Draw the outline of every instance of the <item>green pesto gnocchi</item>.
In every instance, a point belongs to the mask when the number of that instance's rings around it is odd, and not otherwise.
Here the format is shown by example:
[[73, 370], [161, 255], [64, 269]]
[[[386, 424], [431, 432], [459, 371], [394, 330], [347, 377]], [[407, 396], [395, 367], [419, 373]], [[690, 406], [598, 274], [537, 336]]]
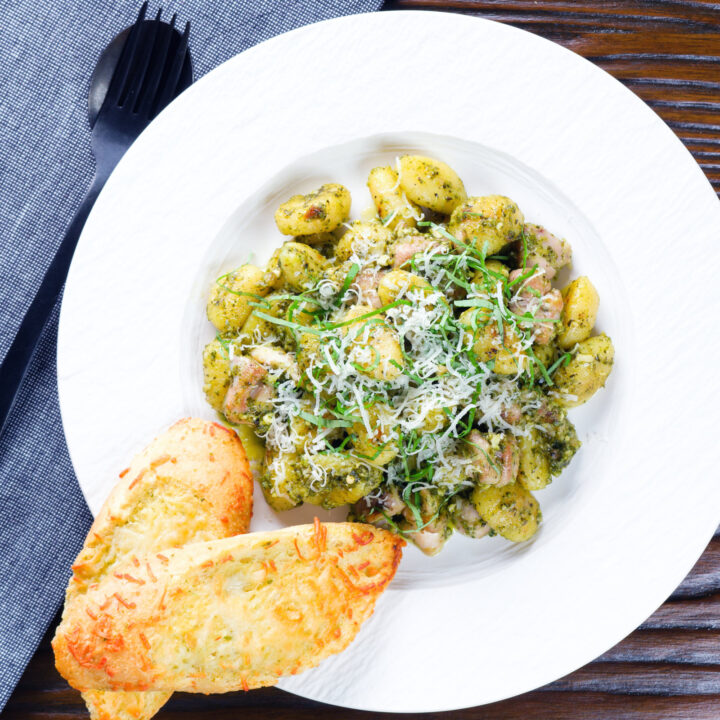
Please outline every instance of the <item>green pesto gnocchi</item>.
[[230, 360], [227, 351], [219, 339], [215, 339], [205, 346], [203, 353], [203, 360], [204, 380], [203, 391], [208, 402], [214, 410], [221, 412], [223, 408], [224, 400], [232, 379]]
[[394, 230], [402, 223], [409, 228], [414, 228], [418, 220], [422, 220], [422, 213], [418, 205], [409, 200], [400, 184], [398, 173], [390, 167], [377, 167], [371, 171], [367, 182], [376, 210], [378, 218], [382, 224], [390, 230]]
[[281, 282], [289, 289], [300, 292], [311, 287], [322, 277], [327, 261], [317, 250], [304, 243], [291, 241], [284, 244], [278, 253], [277, 260], [280, 271]]
[[342, 185], [333, 183], [323, 185], [315, 191], [305, 195], [296, 195], [292, 197], [278, 208], [275, 214], [275, 223], [282, 234], [287, 235], [302, 236], [330, 232], [339, 227], [349, 216], [351, 205], [351, 197], [349, 191]]
[[502, 248], [520, 237], [524, 226], [524, 217], [518, 206], [509, 198], [498, 195], [481, 197], [472, 197], [454, 209], [449, 221], [448, 230], [458, 242], [470, 244], [480, 251], [485, 251], [489, 256], [498, 253]]
[[399, 182], [400, 186], [409, 200], [417, 206], [421, 206], [442, 214], [450, 214], [458, 205], [466, 200], [467, 195], [462, 181], [452, 168], [444, 162], [421, 156], [405, 155], [399, 159]]
[[570, 242], [527, 220], [517, 202], [501, 194], [469, 196], [458, 173], [440, 159], [408, 154], [369, 170], [367, 211], [352, 219], [350, 192], [342, 185], [330, 182], [305, 195], [295, 195], [279, 206], [274, 219], [284, 239], [263, 268], [249, 263], [219, 277], [210, 289], [206, 313], [217, 334], [203, 351], [204, 391], [209, 405], [236, 429], [248, 450], [266, 502], [278, 513], [308, 502], [326, 509], [349, 505], [348, 519], [380, 526], [405, 537], [427, 555], [437, 554], [455, 531], [473, 539], [496, 535], [514, 543], [532, 539], [543, 518], [535, 495], [565, 471], [581, 445], [567, 410], [586, 402], [606, 385], [615, 359], [611, 337], [595, 330], [601, 298], [588, 276], [581, 276], [562, 288], [553, 285], [573, 257]]
[[562, 319], [557, 341], [559, 346], [564, 349], [568, 349], [585, 340], [589, 337], [595, 324], [599, 305], [599, 295], [588, 277], [583, 276], [574, 280], [562, 291], [563, 301]]
[[220, 333], [234, 333], [239, 331], [252, 312], [251, 302], [260, 296], [267, 294], [267, 290], [264, 284], [264, 271], [252, 264], [246, 264], [220, 278], [213, 284], [207, 306], [207, 315], [209, 320]]

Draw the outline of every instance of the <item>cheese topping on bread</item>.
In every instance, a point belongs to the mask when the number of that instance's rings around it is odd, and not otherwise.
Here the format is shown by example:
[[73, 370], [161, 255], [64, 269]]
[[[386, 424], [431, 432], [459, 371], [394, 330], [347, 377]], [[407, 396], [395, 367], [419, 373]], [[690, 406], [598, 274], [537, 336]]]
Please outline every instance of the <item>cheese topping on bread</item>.
[[[176, 423], [134, 458], [130, 466], [120, 474], [120, 479], [99, 513], [73, 566], [73, 575], [67, 591], [65, 614], [72, 613], [72, 608], [83, 595], [107, 577], [134, 577], [143, 554], [183, 546], [191, 542], [228, 537], [248, 530], [252, 508], [252, 479], [242, 444], [233, 432], [216, 423], [187, 417]], [[168, 692], [141, 693], [88, 691], [82, 695], [93, 720], [146, 720], [154, 715], [170, 696]], [[122, 563], [129, 564], [123, 573], [117, 567]]]
[[375, 607], [375, 602], [395, 574], [404, 540], [382, 529], [356, 523], [317, 523], [313, 526], [301, 526], [188, 545], [180, 549], [147, 554], [118, 568], [68, 608], [53, 641], [58, 670], [76, 689], [141, 690], [178, 690], [209, 693], [274, 685], [279, 677], [312, 668], [323, 659], [346, 648]]

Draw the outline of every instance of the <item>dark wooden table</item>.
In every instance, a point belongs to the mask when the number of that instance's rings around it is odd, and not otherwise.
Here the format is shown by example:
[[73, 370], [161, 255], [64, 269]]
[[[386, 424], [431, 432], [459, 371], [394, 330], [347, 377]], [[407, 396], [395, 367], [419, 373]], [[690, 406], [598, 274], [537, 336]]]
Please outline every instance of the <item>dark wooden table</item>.
[[[707, 0], [569, 0], [561, 3], [544, 0], [390, 0], [388, 9], [441, 9], [474, 14], [516, 26], [558, 42], [598, 64], [643, 98], [671, 127], [690, 150], [716, 190], [720, 193], [720, 3]], [[421, 717], [563, 720], [567, 719], [602, 720], [693, 718], [720, 720], [720, 536], [718, 532], [691, 573], [666, 603], [634, 633], [593, 663], [541, 689], [494, 705], [452, 713], [435, 713]], [[368, 713], [343, 710], [301, 699], [273, 688], [211, 697], [177, 694], [158, 717], [165, 720], [190, 717], [301, 720], [369, 717]], [[78, 693], [70, 689], [54, 670], [49, 638], [45, 638], [3, 713], [6, 720], [50, 718], [54, 720], [86, 716]], [[412, 692], [412, 688], [398, 688], [398, 692]]]

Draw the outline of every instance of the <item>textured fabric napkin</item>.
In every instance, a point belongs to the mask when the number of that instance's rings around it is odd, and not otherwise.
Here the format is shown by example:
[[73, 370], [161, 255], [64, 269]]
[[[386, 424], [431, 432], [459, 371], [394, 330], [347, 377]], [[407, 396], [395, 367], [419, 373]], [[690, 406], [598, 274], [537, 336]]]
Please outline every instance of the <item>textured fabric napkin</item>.
[[[135, 18], [141, 0], [124, 0], [110, 3], [93, 0], [14, 0], [4, 5], [0, 51], [0, 358], [4, 357], [22, 317], [93, 174], [87, 111], [87, 85], [96, 61], [106, 44]], [[0, 711], [4, 705], [60, 605], [72, 562], [92, 520], [75, 478], [64, 439], [57, 399], [55, 352], [58, 311], [57, 307], [36, 355], [4, 436], [0, 440]], [[180, 21], [191, 20], [190, 45], [196, 79], [235, 54], [267, 38], [302, 25], [337, 16], [379, 9], [383, 0], [186, 0], [165, 5], [168, 15], [177, 10]], [[107, 432], [112, 433], [112, 415], [108, 411]], [[148, 15], [154, 14], [159, 0], [153, 0]], [[102, 403], [101, 387], [96, 401]]]

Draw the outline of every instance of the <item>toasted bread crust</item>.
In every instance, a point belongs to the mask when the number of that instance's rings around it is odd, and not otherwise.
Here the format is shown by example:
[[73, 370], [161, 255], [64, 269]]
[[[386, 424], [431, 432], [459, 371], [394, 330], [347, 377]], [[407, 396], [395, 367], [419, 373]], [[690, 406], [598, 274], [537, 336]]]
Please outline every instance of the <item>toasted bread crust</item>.
[[347, 647], [374, 609], [375, 602], [395, 574], [404, 541], [386, 531], [359, 523], [315, 524], [188, 545], [180, 549], [142, 556], [137, 568], [131, 562], [107, 577], [68, 608], [53, 641], [57, 668], [72, 686], [82, 691], [93, 689], [124, 690], [177, 690], [212, 693], [274, 685], [281, 676], [301, 672]]
[[[194, 541], [228, 537], [248, 530], [251, 516], [253, 482], [242, 444], [234, 433], [218, 424], [187, 417], [176, 423], [135, 457], [103, 505], [73, 566], [73, 574], [66, 596], [66, 614], [72, 612], [72, 606], [92, 587], [117, 570], [119, 563], [129, 562], [134, 571], [141, 554], [181, 546]], [[143, 693], [114, 693], [89, 691], [83, 695], [92, 720], [148, 720], [171, 697], [169, 692]]]
[[177, 422], [136, 456], [129, 467], [120, 473], [120, 479], [103, 505], [90, 530], [84, 546], [73, 565], [73, 576], [68, 587], [66, 602], [87, 591], [91, 584], [99, 581], [130, 553], [136, 554], [169, 547], [178, 547], [193, 541], [225, 537], [248, 531], [251, 516], [253, 481], [242, 444], [235, 434], [219, 424], [193, 418], [187, 418]]
[[82, 697], [87, 707], [91, 720], [148, 720], [153, 717], [172, 696], [171, 691], [142, 692], [102, 691], [92, 690], [82, 693]]

